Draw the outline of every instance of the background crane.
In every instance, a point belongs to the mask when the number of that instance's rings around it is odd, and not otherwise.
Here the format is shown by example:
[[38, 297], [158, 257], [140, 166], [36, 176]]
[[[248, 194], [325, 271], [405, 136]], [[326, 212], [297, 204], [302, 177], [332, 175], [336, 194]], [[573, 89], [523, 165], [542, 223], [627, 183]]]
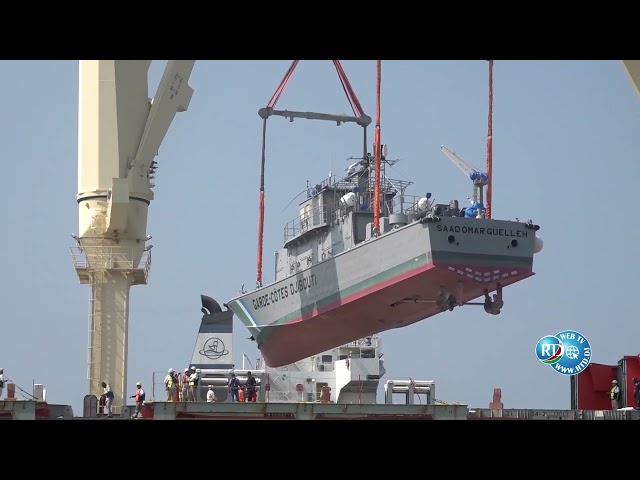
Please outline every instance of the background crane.
[[79, 67], [78, 185], [79, 232], [71, 236], [78, 242], [72, 249], [72, 256], [80, 284], [91, 284], [88, 360], [89, 394], [99, 397], [103, 392], [101, 385], [103, 381], [109, 382], [114, 393], [113, 406], [120, 407], [125, 404], [127, 368], [129, 293], [131, 286], [148, 283], [152, 245], [146, 245], [151, 238], [146, 232], [148, 208], [153, 197], [154, 180], [157, 164], [154, 159], [176, 113], [187, 109], [193, 92], [188, 82], [195, 60], [168, 60], [154, 99], [148, 98], [148, 71], [152, 60], [81, 60]]
[[472, 207], [467, 207], [465, 211], [465, 216], [469, 217], [484, 218], [484, 188], [487, 184], [489, 180], [488, 174], [475, 169], [463, 160], [454, 152], [443, 145], [441, 149], [446, 156], [468, 177], [473, 181], [473, 197], [469, 199]]

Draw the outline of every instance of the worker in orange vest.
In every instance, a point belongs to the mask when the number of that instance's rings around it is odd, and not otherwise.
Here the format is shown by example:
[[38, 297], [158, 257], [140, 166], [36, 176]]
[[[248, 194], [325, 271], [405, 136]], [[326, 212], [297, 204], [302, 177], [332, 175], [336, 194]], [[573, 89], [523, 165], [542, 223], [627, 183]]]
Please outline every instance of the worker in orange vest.
[[142, 406], [145, 400], [145, 393], [142, 387], [141, 382], [137, 382], [136, 385], [137, 390], [135, 395], [134, 395], [129, 398], [135, 398], [136, 406], [133, 418], [137, 418], [141, 416]]

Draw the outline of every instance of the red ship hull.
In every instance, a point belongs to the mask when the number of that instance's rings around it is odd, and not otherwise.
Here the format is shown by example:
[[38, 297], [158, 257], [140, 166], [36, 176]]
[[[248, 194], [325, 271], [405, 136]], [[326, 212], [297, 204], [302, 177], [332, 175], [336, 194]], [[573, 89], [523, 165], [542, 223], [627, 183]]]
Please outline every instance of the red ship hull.
[[[482, 296], [485, 288], [491, 289], [498, 282], [504, 287], [534, 275], [530, 267], [508, 267], [507, 271], [499, 266], [484, 267], [444, 264], [439, 266], [430, 263], [404, 275], [375, 286], [320, 309], [316, 309], [296, 321], [278, 326], [270, 331], [269, 340], [259, 345], [267, 366], [287, 365], [308, 356], [309, 345], [300, 342], [299, 338], [313, 338], [313, 350], [319, 353], [344, 343], [347, 337], [352, 341], [390, 329], [404, 327], [443, 312], [435, 303], [420, 303], [420, 301], [433, 301], [438, 295], [441, 285], [448, 285], [458, 302], [465, 303]], [[491, 278], [491, 283], [481, 280]]]

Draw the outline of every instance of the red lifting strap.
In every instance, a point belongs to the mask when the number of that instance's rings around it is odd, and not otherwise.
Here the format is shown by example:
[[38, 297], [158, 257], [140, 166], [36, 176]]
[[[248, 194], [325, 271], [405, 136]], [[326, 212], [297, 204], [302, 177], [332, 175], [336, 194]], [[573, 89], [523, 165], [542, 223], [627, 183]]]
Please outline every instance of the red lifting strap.
[[257, 287], [262, 286], [263, 237], [264, 229], [264, 189], [266, 154], [266, 122], [268, 117], [273, 114], [292, 118], [305, 118], [337, 121], [338, 123], [345, 122], [355, 122], [365, 127], [372, 121], [364, 112], [360, 103], [338, 59], [333, 61], [344, 91], [354, 113], [355, 117], [340, 115], [321, 114], [312, 112], [301, 112], [275, 111], [274, 108], [291, 78], [299, 60], [294, 60], [267, 105], [265, 109], [260, 109], [258, 113], [263, 119], [262, 152], [260, 183], [258, 229], [257, 269], [256, 282]]
[[[341, 83], [355, 116], [360, 117], [365, 115], [361, 105], [355, 93], [339, 60], [332, 60], [336, 69]], [[274, 108], [287, 85], [293, 73], [299, 62], [299, 60], [294, 60], [286, 73], [277, 89], [267, 105], [267, 108]]]

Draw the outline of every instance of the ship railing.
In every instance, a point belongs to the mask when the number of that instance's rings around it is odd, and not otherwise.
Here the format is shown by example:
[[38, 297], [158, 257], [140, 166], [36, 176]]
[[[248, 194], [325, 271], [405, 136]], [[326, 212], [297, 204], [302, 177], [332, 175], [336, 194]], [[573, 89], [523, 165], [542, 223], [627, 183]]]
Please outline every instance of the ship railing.
[[271, 375], [267, 373], [265, 383], [269, 386], [265, 393], [265, 402], [290, 402], [292, 393], [290, 386], [290, 382], [282, 379], [277, 375]]
[[619, 410], [615, 411], [609, 410], [582, 410], [538, 409], [522, 409], [510, 408], [500, 409], [478, 408], [471, 408], [469, 411], [469, 418], [496, 418], [511, 419], [534, 420], [640, 420], [640, 412], [633, 410], [623, 411]]
[[392, 199], [389, 206], [389, 210], [388, 214], [399, 213], [410, 215], [418, 213], [418, 207], [417, 207], [419, 200], [423, 197], [412, 195], [398, 195]]
[[[429, 380], [421, 380], [410, 377], [402, 376], [396, 376], [390, 377], [385, 373], [385, 380], [380, 380], [379, 387], [382, 393], [384, 403], [393, 404], [406, 404], [411, 403], [421, 405], [463, 405], [462, 403], [445, 401], [437, 398], [435, 381]], [[414, 392], [413, 399], [409, 399], [408, 385], [413, 384]], [[391, 392], [387, 391], [387, 385], [392, 382], [395, 391]], [[403, 397], [402, 401], [396, 401]]]
[[323, 363], [320, 358], [317, 358], [312, 367], [312, 371], [323, 372], [330, 372], [335, 370], [335, 366], [333, 362], [329, 363]]
[[[363, 186], [363, 180], [369, 191], [373, 193], [375, 186], [375, 178], [372, 174], [366, 179], [362, 179], [362, 170], [359, 174], [355, 174], [351, 176], [342, 176], [334, 175], [313, 186], [308, 188], [307, 193], [307, 198], [312, 198], [326, 187], [330, 187], [338, 191], [347, 192], [352, 191], [357, 187]], [[381, 193], [399, 193], [405, 191], [407, 187], [413, 184], [411, 181], [391, 178], [382, 174], [380, 181], [380, 187]]]
[[[147, 390], [147, 399], [152, 401], [187, 401], [187, 398], [183, 398], [182, 385], [178, 382], [175, 394], [175, 396], [170, 400], [168, 398], [167, 392], [165, 388], [164, 381], [167, 375], [167, 371], [155, 371], [152, 373], [151, 392], [150, 397]], [[200, 385], [196, 387], [196, 392], [195, 392], [197, 401], [205, 401], [202, 399], [206, 398], [206, 391], [208, 390], [208, 386], [204, 385]], [[183, 372], [177, 372], [181, 378]]]
[[640, 420], [640, 411], [636, 410], [576, 410], [576, 418], [583, 420]]
[[380, 339], [379, 335], [373, 335], [371, 336], [362, 338], [352, 342], [346, 344], [342, 346], [350, 348], [356, 347], [375, 348], [378, 346]]
[[148, 278], [151, 266], [151, 251], [142, 247], [112, 246], [76, 246], [71, 248], [71, 253], [74, 267], [81, 281], [86, 280], [85, 278], [90, 272], [103, 271], [120, 271], [129, 273], [133, 273], [137, 280], [136, 283], [146, 283]]
[[[156, 371], [152, 373], [151, 391], [150, 394], [147, 398], [148, 400], [162, 402], [170, 401], [179, 402], [190, 401], [183, 394], [183, 390], [182, 385], [178, 382], [174, 398], [169, 399], [164, 383], [164, 379], [166, 378], [167, 372]], [[196, 388], [195, 395], [196, 401], [201, 402], [205, 401], [206, 397], [206, 393], [209, 387], [206, 385], [198, 385]], [[255, 387], [258, 392], [262, 386], [259, 384]], [[230, 402], [230, 397], [227, 398], [226, 402]], [[244, 386], [242, 382], [240, 386]]]
[[[292, 396], [292, 392], [285, 392], [277, 390], [271, 390], [266, 393], [265, 397], [267, 403], [292, 403], [291, 395]], [[295, 392], [293, 392], [293, 395], [295, 395]]]
[[291, 239], [296, 237], [316, 227], [327, 225], [333, 219], [333, 210], [325, 206], [321, 206], [319, 207], [315, 207], [306, 212], [303, 213], [285, 225], [284, 232], [284, 239], [285, 243]]
[[270, 403], [316, 403], [320, 402], [321, 398], [321, 394], [317, 392], [306, 392], [294, 391], [287, 394], [280, 392], [269, 392], [270, 394], [267, 401]]

